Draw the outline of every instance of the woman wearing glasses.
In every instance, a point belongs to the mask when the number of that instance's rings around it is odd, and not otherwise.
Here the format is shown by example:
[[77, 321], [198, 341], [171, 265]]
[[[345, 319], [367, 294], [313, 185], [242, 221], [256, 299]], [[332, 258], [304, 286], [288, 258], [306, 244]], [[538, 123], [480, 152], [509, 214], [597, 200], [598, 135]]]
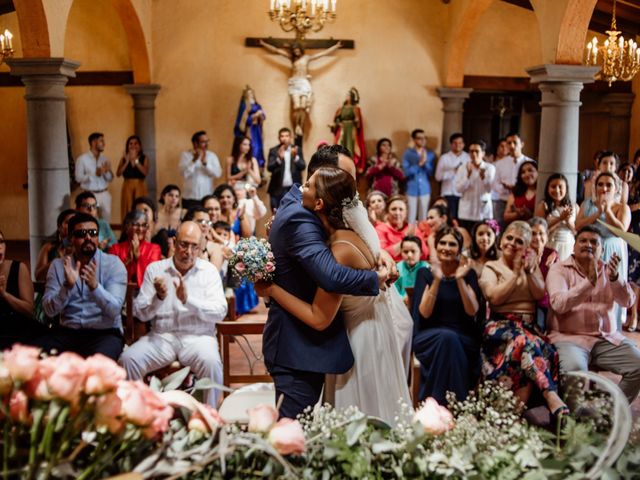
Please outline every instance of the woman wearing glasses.
[[138, 210], [134, 210], [125, 215], [124, 224], [123, 235], [120, 242], [112, 246], [108, 253], [118, 256], [124, 264], [127, 270], [127, 274], [128, 282], [135, 283], [140, 287], [144, 278], [144, 274], [147, 266], [151, 263], [162, 259], [161, 247], [145, 240], [148, 227], [147, 215], [143, 212]]

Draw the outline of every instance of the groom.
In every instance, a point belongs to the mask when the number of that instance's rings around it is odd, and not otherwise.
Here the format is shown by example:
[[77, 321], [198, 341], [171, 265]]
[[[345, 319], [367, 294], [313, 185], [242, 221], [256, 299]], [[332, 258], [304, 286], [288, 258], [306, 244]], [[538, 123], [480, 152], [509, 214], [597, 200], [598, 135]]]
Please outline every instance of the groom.
[[[354, 360], [340, 311], [329, 327], [322, 331], [315, 330], [293, 316], [276, 303], [272, 301], [263, 335], [263, 354], [267, 368], [274, 381], [277, 399], [283, 396], [280, 412], [280, 417], [295, 418], [307, 407], [316, 404], [320, 397], [326, 373], [338, 374], [347, 372], [353, 365]], [[302, 206], [299, 185], [295, 184], [283, 198], [273, 222], [269, 236], [276, 262], [275, 283], [305, 302], [312, 303], [318, 286], [329, 292], [354, 295], [375, 296], [384, 285], [388, 275], [371, 271], [351, 269], [338, 264], [326, 244], [327, 238], [320, 219]], [[312, 157], [308, 167], [308, 178], [321, 166], [338, 166], [355, 176], [355, 166], [348, 150], [338, 145], [321, 147]], [[396, 270], [393, 261], [385, 257], [383, 261], [389, 272]]]

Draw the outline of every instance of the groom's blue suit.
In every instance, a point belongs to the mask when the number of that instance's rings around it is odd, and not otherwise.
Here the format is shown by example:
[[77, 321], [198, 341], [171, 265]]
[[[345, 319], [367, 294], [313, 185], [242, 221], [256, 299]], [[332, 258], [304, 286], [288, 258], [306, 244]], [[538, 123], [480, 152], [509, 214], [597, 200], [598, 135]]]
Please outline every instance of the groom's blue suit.
[[[284, 399], [279, 412], [282, 417], [294, 418], [308, 406], [317, 403], [324, 381], [324, 373], [344, 373], [352, 367], [354, 360], [341, 314], [337, 315], [332, 324], [323, 331], [315, 330], [293, 316], [276, 303], [272, 301], [263, 337], [263, 352], [266, 364], [275, 384], [277, 399], [282, 394]], [[307, 303], [312, 304], [318, 286], [327, 291], [345, 294], [374, 296], [379, 292], [377, 272], [351, 269], [338, 264], [326, 244], [327, 238], [321, 222], [313, 213], [302, 207], [299, 185], [294, 184], [282, 200], [272, 225], [269, 239], [276, 260], [275, 283]]]

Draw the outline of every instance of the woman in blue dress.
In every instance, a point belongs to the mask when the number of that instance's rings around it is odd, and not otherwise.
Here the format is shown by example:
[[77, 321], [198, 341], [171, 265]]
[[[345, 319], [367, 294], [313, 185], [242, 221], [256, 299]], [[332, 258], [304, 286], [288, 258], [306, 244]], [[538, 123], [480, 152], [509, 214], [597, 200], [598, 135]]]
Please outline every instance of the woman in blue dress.
[[263, 122], [267, 118], [261, 106], [256, 100], [254, 91], [247, 85], [243, 92], [234, 128], [234, 137], [248, 137], [251, 142], [251, 150], [258, 162], [260, 169], [264, 167], [265, 161], [263, 143]]
[[481, 295], [476, 274], [467, 261], [461, 262], [463, 241], [461, 234], [452, 227], [442, 227], [436, 235], [435, 243], [439, 266], [432, 269], [423, 268], [418, 272], [415, 287], [412, 314], [414, 321], [413, 350], [421, 365], [421, 373], [419, 398], [433, 397], [441, 404], [446, 404], [446, 391], [452, 391], [459, 400], [464, 400], [470, 390], [475, 387], [480, 371], [480, 329], [476, 319], [481, 299]]
[[[600, 230], [603, 242], [602, 261], [607, 262], [615, 252], [620, 259], [619, 274], [623, 280], [627, 280], [628, 272], [628, 261], [627, 248], [625, 242], [596, 221], [599, 220], [627, 232], [631, 219], [631, 213], [628, 205], [616, 200], [618, 185], [616, 177], [611, 172], [600, 172], [595, 179], [595, 201], [590, 196], [583, 202], [576, 219], [576, 226], [577, 232], [584, 226], [593, 224]], [[627, 311], [616, 304], [617, 329], [620, 330]]]

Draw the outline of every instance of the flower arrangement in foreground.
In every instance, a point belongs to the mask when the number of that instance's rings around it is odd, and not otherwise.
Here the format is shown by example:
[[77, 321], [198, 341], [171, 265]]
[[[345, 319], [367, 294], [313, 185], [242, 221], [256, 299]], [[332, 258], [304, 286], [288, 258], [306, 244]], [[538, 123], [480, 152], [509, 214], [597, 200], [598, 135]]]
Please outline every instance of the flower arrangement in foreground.
[[[275, 408], [263, 404], [249, 410], [249, 425], [225, 424], [215, 409], [199, 402], [183, 390], [159, 392], [139, 382], [126, 381], [124, 371], [113, 361], [100, 355], [85, 359], [70, 353], [42, 358], [38, 349], [18, 345], [4, 353], [0, 368], [0, 412], [2, 463], [0, 476], [4, 479], [96, 479], [131, 471], [140, 478], [186, 478], [193, 479], [254, 478], [355, 479], [366, 478], [476, 478], [480, 479], [501, 478], [548, 479], [582, 478], [604, 447], [608, 412], [612, 411], [605, 397], [595, 399], [601, 420], [578, 422], [569, 417], [559, 436], [528, 425], [520, 416], [521, 405], [511, 392], [492, 382], [481, 385], [463, 402], [449, 398], [449, 410], [428, 398], [417, 411], [403, 404], [393, 428], [352, 408], [337, 411], [327, 405], [310, 409], [299, 420], [279, 419]], [[640, 470], [640, 436], [637, 430], [614, 467], [605, 471], [607, 478], [637, 478]], [[168, 388], [177, 382], [163, 383]]]
[[268, 282], [272, 280], [275, 269], [275, 260], [269, 243], [265, 238], [258, 239], [253, 236], [249, 238], [244, 238], [239, 241], [234, 248], [232, 257], [229, 260], [229, 266], [242, 278], [254, 283], [260, 281], [264, 281]]

